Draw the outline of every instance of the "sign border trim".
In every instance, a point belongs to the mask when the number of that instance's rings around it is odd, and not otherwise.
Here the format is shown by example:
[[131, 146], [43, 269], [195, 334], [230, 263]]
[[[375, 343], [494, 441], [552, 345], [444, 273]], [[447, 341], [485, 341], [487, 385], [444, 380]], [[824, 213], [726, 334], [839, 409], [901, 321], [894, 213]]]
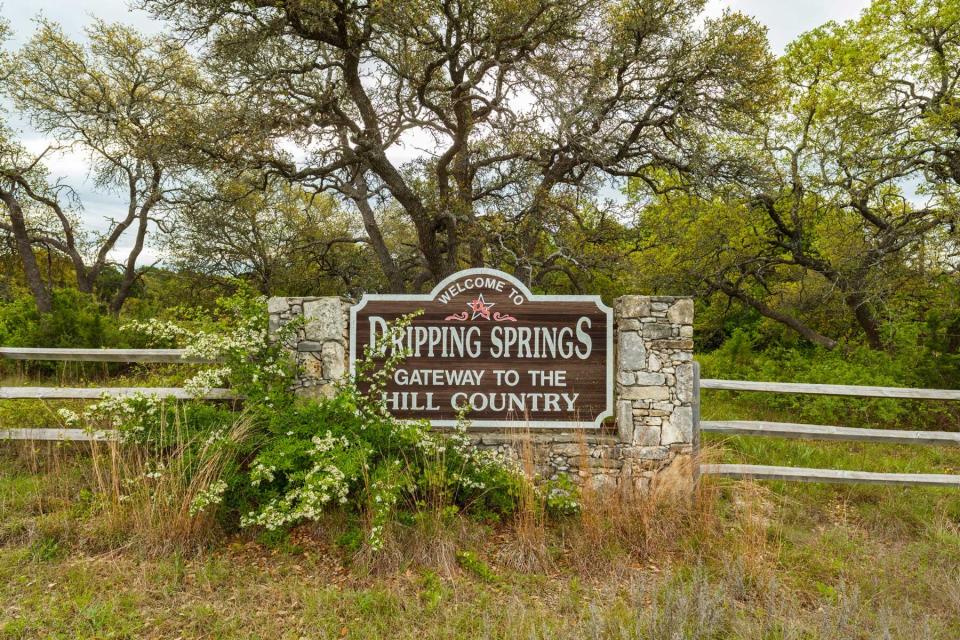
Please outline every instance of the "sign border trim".
[[[434, 300], [439, 293], [454, 282], [466, 276], [477, 275], [493, 276], [507, 280], [531, 301], [538, 302], [577, 302], [592, 301], [607, 318], [606, 407], [591, 423], [550, 421], [519, 421], [484, 419], [469, 420], [471, 426], [485, 428], [496, 427], [505, 428], [570, 429], [599, 429], [605, 419], [613, 417], [613, 380], [615, 355], [613, 349], [613, 309], [603, 303], [600, 295], [542, 295], [534, 294], [516, 277], [500, 270], [488, 268], [470, 268], [451, 274], [438, 283], [429, 294], [373, 294], [365, 293], [357, 303], [350, 308], [350, 335], [349, 372], [351, 379], [355, 379], [357, 314], [371, 301], [418, 301], [425, 302]], [[441, 419], [443, 420], [429, 420], [432, 426], [445, 427], [456, 426], [457, 420]]]

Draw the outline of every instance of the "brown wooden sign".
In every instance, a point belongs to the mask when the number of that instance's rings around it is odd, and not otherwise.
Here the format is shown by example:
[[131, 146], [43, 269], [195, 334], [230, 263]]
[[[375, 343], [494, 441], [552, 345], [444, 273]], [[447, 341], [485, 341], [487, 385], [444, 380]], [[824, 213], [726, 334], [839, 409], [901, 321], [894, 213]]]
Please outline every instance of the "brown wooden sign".
[[604, 419], [612, 415], [613, 337], [613, 312], [596, 296], [535, 296], [515, 277], [493, 269], [469, 269], [449, 276], [428, 295], [394, 295], [366, 294], [351, 310], [350, 341], [350, 373], [368, 348], [375, 349], [387, 338], [388, 323], [404, 315], [422, 311], [391, 347], [405, 350], [409, 355], [390, 377], [382, 395], [385, 402], [395, 417], [428, 420], [435, 426], [454, 426], [459, 411], [465, 407], [472, 427], [599, 428]]

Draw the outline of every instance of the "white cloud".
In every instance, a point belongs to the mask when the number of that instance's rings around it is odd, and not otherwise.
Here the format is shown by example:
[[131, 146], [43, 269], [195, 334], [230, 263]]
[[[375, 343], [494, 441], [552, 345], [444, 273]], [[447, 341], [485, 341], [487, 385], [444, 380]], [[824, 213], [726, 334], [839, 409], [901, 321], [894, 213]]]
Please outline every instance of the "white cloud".
[[711, 15], [719, 15], [724, 9], [731, 9], [754, 17], [762, 24], [766, 25], [771, 46], [775, 53], [782, 53], [786, 45], [799, 35], [831, 20], [839, 22], [856, 17], [869, 4], [869, 0], [792, 0], [782, 1], [760, 0], [709, 0], [706, 11]]
[[0, 4], [4, 18], [10, 21], [13, 33], [9, 44], [18, 46], [26, 42], [34, 31], [34, 19], [41, 16], [60, 24], [68, 35], [82, 38], [85, 27], [98, 18], [110, 22], [119, 22], [133, 26], [145, 33], [156, 33], [163, 29], [163, 24], [154, 19], [144, 11], [131, 9], [127, 0], [12, 0], [7, 0]]

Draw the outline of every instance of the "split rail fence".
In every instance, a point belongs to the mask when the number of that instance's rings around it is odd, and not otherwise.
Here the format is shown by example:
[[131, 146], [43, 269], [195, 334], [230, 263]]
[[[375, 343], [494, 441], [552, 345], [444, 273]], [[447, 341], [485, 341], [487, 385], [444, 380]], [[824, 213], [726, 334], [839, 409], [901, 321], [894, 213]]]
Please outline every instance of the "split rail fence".
[[[700, 420], [698, 415], [694, 427], [701, 432], [724, 434], [897, 444], [960, 445], [960, 432], [893, 430], [761, 421], [728, 420], [724, 421]], [[700, 464], [698, 474], [724, 477], [817, 482], [944, 486], [960, 487], [960, 475], [889, 473], [745, 464]], [[960, 390], [947, 390], [822, 384], [764, 382], [714, 379], [701, 379], [696, 365], [694, 394], [698, 413], [702, 389], [879, 398], [960, 401]], [[18, 360], [144, 363], [207, 363], [211, 361], [187, 356], [183, 349], [76, 349], [0, 347], [0, 358]], [[0, 399], [98, 399], [102, 397], [140, 394], [179, 399], [191, 398], [185, 389], [177, 387], [68, 387], [0, 386]], [[0, 428], [0, 440], [106, 440], [114, 437], [113, 432], [58, 428]], [[210, 389], [204, 400], [236, 400], [240, 397], [228, 388]]]
[[[188, 356], [184, 349], [112, 349], [0, 347], [0, 359], [55, 361], [141, 363], [176, 363], [187, 364], [210, 363], [210, 360]], [[163, 398], [184, 399], [193, 398], [186, 389], [179, 387], [58, 387], [36, 386], [0, 386], [0, 399], [32, 399], [49, 400], [80, 399], [95, 400], [105, 396], [152, 395]], [[108, 440], [116, 437], [112, 431], [90, 431], [83, 429], [55, 428], [0, 428], [0, 440], [50, 440], [59, 441]], [[235, 400], [240, 398], [233, 390], [225, 388], [213, 388], [202, 398], [209, 400]]]
[[[871, 442], [895, 444], [960, 445], [960, 432], [894, 430], [777, 422], [733, 420], [722, 421], [696, 420], [700, 432], [736, 435], [765, 436], [838, 441]], [[837, 483], [852, 483], [960, 487], [960, 475], [936, 474], [889, 473], [829, 469], [743, 464], [700, 464], [699, 474], [732, 478]], [[699, 367], [696, 367], [695, 406], [700, 407], [700, 389], [802, 394], [875, 398], [960, 401], [960, 390], [928, 389], [822, 384], [764, 382], [714, 379], [699, 379]]]

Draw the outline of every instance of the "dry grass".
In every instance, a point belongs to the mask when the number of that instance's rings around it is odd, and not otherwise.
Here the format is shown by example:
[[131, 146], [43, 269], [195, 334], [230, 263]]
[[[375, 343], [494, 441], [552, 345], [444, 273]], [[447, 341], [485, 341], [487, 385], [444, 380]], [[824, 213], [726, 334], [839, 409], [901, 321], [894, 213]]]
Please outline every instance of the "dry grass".
[[677, 464], [658, 476], [644, 492], [626, 488], [619, 490], [598, 490], [588, 483], [582, 487], [581, 498], [582, 510], [580, 516], [563, 523], [557, 528], [566, 561], [579, 572], [587, 574], [603, 573], [629, 566], [637, 566], [651, 563], [662, 564], [671, 557], [686, 550], [692, 538], [701, 546], [722, 536], [724, 528], [718, 516], [716, 486], [701, 484], [694, 488], [693, 498], [687, 469]]
[[[356, 519], [334, 512], [323, 522], [296, 530], [287, 544], [267, 548], [246, 534], [204, 547], [217, 533], [213, 521], [188, 517], [193, 497], [217, 480], [228, 458], [198, 445], [200, 465], [187, 464], [185, 436], [163, 454], [167, 475], [148, 482], [143, 476], [156, 460], [144, 451], [125, 453], [102, 443], [94, 450], [46, 443], [24, 444], [0, 459], [0, 638], [90, 637], [281, 638], [315, 637], [414, 638], [604, 638], [953, 639], [960, 636], [960, 511], [952, 494], [937, 490], [813, 489], [785, 494], [770, 485], [709, 479], [698, 487], [695, 500], [677, 499], [685, 490], [681, 477], [664, 476], [644, 494], [631, 495], [583, 490], [583, 514], [556, 522], [548, 517], [541, 497], [528, 485], [516, 515], [500, 525], [480, 524], [443, 509], [440, 497], [411, 523], [394, 525], [381, 555], [342, 546], [340, 536], [359, 527]], [[239, 420], [226, 437], [238, 443], [249, 437], [249, 425]], [[533, 451], [521, 446], [521, 465], [532, 476]], [[91, 488], [95, 498], [77, 498]]]
[[160, 451], [140, 446], [107, 442], [91, 444], [91, 466], [95, 490], [100, 499], [97, 532], [109, 539], [126, 539], [127, 543], [158, 554], [195, 550], [209, 543], [219, 535], [215, 517], [216, 504], [197, 514], [191, 513], [191, 507], [198, 496], [207, 491], [218, 481], [237, 450], [254, 432], [250, 419], [242, 414], [216, 439], [198, 440], [198, 436], [190, 436], [178, 413], [169, 428], [172, 433], [169, 446]]
[[[0, 638], [78, 637], [291, 638], [305, 637], [426, 638], [752, 638], [858, 640], [868, 638], [953, 639], [960, 628], [960, 547], [956, 518], [930, 523], [928, 534], [892, 540], [873, 538], [852, 514], [828, 519], [829, 506], [797, 504], [753, 483], [709, 482], [700, 487], [696, 502], [675, 499], [667, 482], [634, 499], [585, 491], [583, 516], [553, 524], [533, 497], [523, 514], [495, 529], [435, 510], [426, 512], [416, 523], [395, 527], [384, 555], [370, 563], [337, 545], [338, 536], [357, 524], [342, 514], [331, 514], [328, 521], [296, 530], [288, 547], [270, 549], [243, 536], [186, 556], [141, 536], [140, 527], [156, 526], [157, 518], [178, 516], [192, 491], [190, 482], [170, 486], [168, 506], [144, 504], [120, 521], [129, 547], [122, 552], [91, 554], [96, 548], [75, 535], [103, 512], [78, 513], [68, 498], [95, 481], [90, 460], [71, 449], [48, 450], [45, 444], [4, 463], [3, 471], [20, 469], [15, 487], [0, 477], [0, 522], [26, 517], [36, 529], [0, 541]], [[504, 548], [546, 553], [549, 570], [517, 570], [528, 556], [505, 555]], [[822, 518], [818, 528], [790, 529], [791, 523], [811, 509]], [[106, 489], [114, 469], [105, 445], [99, 462]], [[116, 469], [138, 470], [137, 462], [118, 457]], [[475, 559], [470, 567], [456, 561], [465, 550]]]
[[507, 535], [503, 537], [496, 553], [496, 561], [513, 570], [528, 572], [546, 572], [553, 568], [546, 524], [547, 520], [546, 507], [533, 482], [535, 475], [535, 463], [533, 446], [529, 433], [520, 434], [517, 444], [524, 480], [521, 485], [517, 509]]

